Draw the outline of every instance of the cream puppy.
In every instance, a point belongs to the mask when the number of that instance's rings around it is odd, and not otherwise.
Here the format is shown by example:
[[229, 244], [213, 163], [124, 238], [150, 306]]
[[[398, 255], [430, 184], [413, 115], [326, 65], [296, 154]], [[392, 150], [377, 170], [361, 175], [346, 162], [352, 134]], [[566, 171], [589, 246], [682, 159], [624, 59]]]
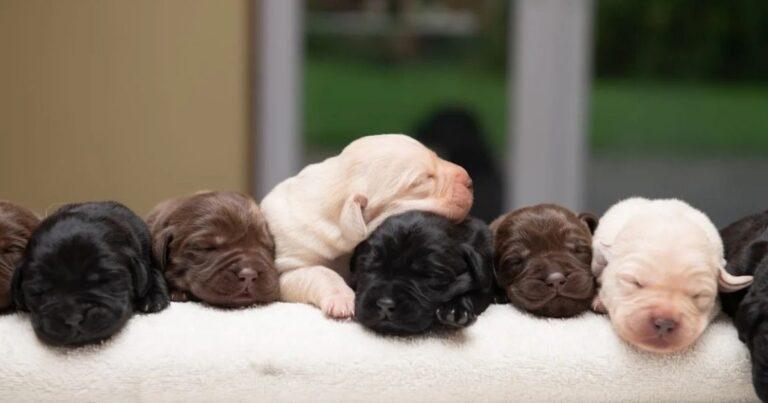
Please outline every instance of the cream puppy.
[[598, 280], [600, 290], [593, 306], [598, 311], [607, 312], [619, 336], [630, 343], [644, 350], [661, 353], [680, 351], [694, 343], [717, 312], [717, 289], [726, 292], [736, 291], [751, 284], [751, 276], [734, 277], [726, 272], [723, 245], [717, 229], [704, 214], [682, 201], [673, 199], [655, 200], [631, 198], [614, 205], [603, 216], [593, 238], [593, 255], [592, 270]]
[[280, 292], [282, 301], [308, 303], [319, 307], [329, 316], [339, 318], [351, 317], [354, 313], [354, 293], [344, 280], [348, 273], [349, 256], [357, 244], [365, 239], [387, 217], [409, 210], [430, 211], [458, 221], [465, 217], [472, 205], [472, 182], [465, 170], [457, 165], [441, 159], [433, 152], [417, 141], [407, 136], [393, 134], [362, 137], [348, 145], [340, 154], [304, 168], [299, 174], [280, 183], [261, 201], [261, 207], [274, 237], [276, 248], [276, 266], [280, 274]]

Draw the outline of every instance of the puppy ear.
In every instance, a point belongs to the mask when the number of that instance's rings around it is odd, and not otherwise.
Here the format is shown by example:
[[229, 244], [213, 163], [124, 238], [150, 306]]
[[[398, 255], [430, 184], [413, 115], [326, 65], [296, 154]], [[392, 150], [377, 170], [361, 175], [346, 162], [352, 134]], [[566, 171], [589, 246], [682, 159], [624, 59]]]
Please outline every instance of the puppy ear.
[[492, 221], [489, 227], [490, 227], [491, 232], [495, 235], [497, 231], [499, 226], [506, 216], [506, 214], [499, 217]]
[[755, 329], [757, 328], [760, 323], [764, 321], [763, 312], [760, 302], [752, 297], [752, 295], [747, 294], [740, 304], [737, 310], [734, 318], [734, 322], [736, 326], [740, 340], [749, 346]]
[[[152, 251], [154, 259], [162, 272], [165, 268], [168, 261], [168, 247], [173, 238], [174, 229], [170, 222], [171, 215], [173, 214], [186, 198], [167, 199], [154, 207], [151, 212], [147, 215], [146, 222], [151, 234], [152, 240]], [[195, 194], [207, 193], [202, 191]]]
[[586, 224], [593, 235], [599, 223], [599, 219], [595, 214], [589, 213], [584, 212], [578, 215], [579, 220], [580, 220]]
[[748, 275], [736, 276], [729, 274], [723, 266], [719, 267], [718, 288], [720, 292], [728, 293], [737, 291], [745, 288], [751, 285], [753, 281], [753, 276]]
[[489, 246], [488, 250], [479, 251], [471, 245], [464, 244], [462, 247], [462, 251], [465, 261], [474, 280], [484, 289], [492, 286], [493, 283], [492, 272], [493, 274], [492, 251]]
[[125, 252], [128, 259], [128, 265], [131, 275], [134, 294], [134, 298], [143, 298], [147, 293], [149, 289], [149, 278], [148, 273], [149, 269], [133, 251], [129, 250]]
[[343, 234], [352, 239], [361, 241], [367, 237], [367, 226], [363, 214], [363, 210], [367, 207], [368, 199], [364, 196], [360, 194], [353, 194], [345, 202], [341, 210], [340, 221]]
[[21, 288], [22, 283], [23, 279], [23, 269], [22, 271], [23, 264], [21, 265], [17, 265], [14, 270], [12, 275], [11, 286], [11, 292], [13, 303], [18, 310], [26, 311], [27, 307], [25, 301]]
[[596, 278], [599, 278], [602, 272], [612, 258], [612, 254], [611, 249], [609, 245], [603, 242], [595, 242], [593, 245], [593, 257], [591, 266], [593, 274]]
[[173, 233], [171, 228], [166, 228], [159, 233], [153, 235], [152, 242], [152, 251], [158, 266], [161, 271], [164, 271], [167, 265], [169, 258], [169, 245], [173, 238]]

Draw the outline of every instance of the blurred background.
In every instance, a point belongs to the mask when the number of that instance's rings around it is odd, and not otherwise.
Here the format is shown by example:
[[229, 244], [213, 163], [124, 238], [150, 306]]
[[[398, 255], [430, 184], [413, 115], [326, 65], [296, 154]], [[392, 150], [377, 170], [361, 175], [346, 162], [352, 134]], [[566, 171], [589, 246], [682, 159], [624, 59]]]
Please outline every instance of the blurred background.
[[699, 0], [318, 0], [206, 1], [202, 0], [76, 1], [0, 0], [0, 196], [43, 212], [60, 202], [115, 198], [144, 213], [162, 198], [203, 189], [235, 189], [261, 196], [277, 181], [298, 171], [301, 166], [336, 153], [354, 138], [373, 133], [408, 133], [469, 170], [477, 185], [475, 214], [489, 220], [508, 209], [535, 202], [556, 201], [575, 209], [601, 213], [618, 199], [634, 195], [683, 198], [707, 212], [719, 226], [768, 205], [768, 2], [757, 0], [705, 1]]

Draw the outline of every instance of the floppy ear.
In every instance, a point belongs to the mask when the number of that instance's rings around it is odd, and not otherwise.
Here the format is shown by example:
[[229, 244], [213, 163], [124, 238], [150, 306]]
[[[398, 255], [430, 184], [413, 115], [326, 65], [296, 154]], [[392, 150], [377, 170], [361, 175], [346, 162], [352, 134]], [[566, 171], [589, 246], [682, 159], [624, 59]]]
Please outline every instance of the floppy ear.
[[499, 217], [492, 221], [489, 227], [492, 233], [495, 235], [499, 226], [506, 216], [506, 214]]
[[734, 292], [745, 288], [751, 285], [753, 281], [753, 276], [749, 275], [735, 276], [727, 272], [724, 266], [720, 266], [719, 270], [718, 285], [719, 292], [727, 293]]
[[349, 238], [361, 241], [367, 237], [367, 228], [365, 220], [363, 216], [363, 210], [367, 207], [368, 200], [366, 197], [360, 194], [353, 194], [345, 202], [342, 208], [340, 218], [340, 222], [343, 234]]
[[764, 321], [763, 313], [760, 302], [754, 299], [751, 295], [747, 295], [740, 304], [737, 310], [734, 318], [734, 322], [736, 326], [740, 340], [749, 346], [755, 330], [762, 321]]
[[580, 220], [586, 224], [592, 234], [594, 234], [599, 222], [599, 218], [593, 214], [584, 212], [578, 215], [579, 220]]
[[464, 259], [474, 280], [483, 288], [492, 286], [493, 281], [492, 272], [493, 274], [492, 251], [489, 247], [488, 250], [479, 251], [470, 245], [465, 244], [461, 246]]
[[17, 265], [14, 270], [12, 275], [11, 286], [11, 291], [12, 299], [13, 303], [18, 310], [26, 311], [27, 307], [25, 301], [21, 288], [23, 277], [22, 269], [23, 265]]
[[171, 228], [166, 228], [159, 233], [152, 236], [152, 252], [160, 270], [164, 271], [168, 262], [168, 251], [169, 245], [173, 238], [173, 234]]
[[591, 266], [593, 274], [596, 278], [599, 278], [602, 272], [612, 258], [612, 254], [611, 250], [610, 245], [603, 242], [595, 242], [593, 245], [593, 260]]
[[150, 268], [145, 265], [133, 251], [129, 250], [125, 252], [129, 260], [128, 264], [132, 280], [133, 289], [135, 298], [143, 298], [147, 293], [149, 289], [149, 273]]

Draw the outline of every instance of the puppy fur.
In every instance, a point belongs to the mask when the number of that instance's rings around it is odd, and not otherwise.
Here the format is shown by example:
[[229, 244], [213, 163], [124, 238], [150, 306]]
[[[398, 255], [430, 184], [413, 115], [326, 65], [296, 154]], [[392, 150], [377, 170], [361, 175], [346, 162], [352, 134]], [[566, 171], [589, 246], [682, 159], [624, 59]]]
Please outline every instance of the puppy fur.
[[355, 306], [356, 318], [363, 325], [381, 333], [410, 334], [421, 333], [438, 327], [461, 328], [471, 325], [493, 300], [494, 294], [491, 236], [488, 226], [478, 219], [469, 217], [457, 224], [434, 213], [413, 211], [389, 217], [363, 242], [356, 247], [351, 262], [352, 284], [356, 292]]
[[253, 199], [238, 192], [223, 191], [219, 192], [205, 192], [164, 201], [151, 211], [147, 220], [153, 239], [153, 250], [160, 267], [163, 271], [174, 301], [200, 300], [213, 305], [229, 307], [238, 307], [275, 301], [279, 298], [278, 275], [274, 265], [274, 243], [260, 209]]
[[732, 293], [721, 294], [724, 311], [733, 317], [740, 339], [749, 348], [752, 362], [753, 383], [756, 393], [762, 401], [768, 401], [768, 211], [746, 217], [722, 229], [721, 234], [725, 247], [728, 272], [735, 276], [754, 275], [754, 283], [747, 289]]
[[307, 167], [297, 175], [278, 184], [262, 201], [261, 206], [275, 239], [276, 249], [276, 266], [280, 275], [281, 298], [285, 301], [309, 303], [321, 308], [328, 316], [339, 318], [351, 317], [354, 312], [354, 293], [344, 281], [348, 274], [350, 256], [355, 246], [388, 217], [410, 210], [417, 210], [433, 212], [458, 222], [466, 216], [472, 205], [472, 182], [464, 169], [440, 158], [433, 152], [414, 139], [403, 135], [378, 135], [363, 137], [351, 143], [338, 155]]
[[23, 261], [14, 274], [12, 286], [14, 302], [19, 309], [29, 311], [34, 330], [40, 340], [51, 345], [76, 346], [105, 339], [119, 331], [134, 311], [157, 312], [167, 307], [169, 303], [167, 289], [161, 273], [154, 268], [151, 256], [149, 231], [143, 221], [126, 207], [113, 201], [66, 205], [42, 221], [29, 240]]
[[717, 312], [717, 291], [734, 291], [749, 286], [752, 276], [732, 276], [726, 272], [722, 240], [713, 224], [704, 214], [685, 203], [676, 199], [656, 200], [633, 198], [614, 205], [603, 216], [593, 238], [593, 257], [592, 268], [600, 287], [595, 309], [607, 312], [618, 334], [629, 343], [649, 352], [665, 353], [683, 350], [695, 342]]
[[497, 284], [504, 289], [510, 302], [519, 308], [540, 316], [563, 318], [577, 315], [589, 309], [596, 292], [595, 280], [591, 271], [592, 247], [592, 234], [597, 226], [597, 218], [588, 212], [578, 215], [559, 205], [543, 204], [519, 209], [500, 217], [491, 224], [494, 235], [496, 278]]
[[39, 223], [39, 218], [32, 212], [22, 207], [9, 202], [0, 200], [0, 311], [11, 307], [11, 281], [15, 267], [19, 264], [31, 233]]

